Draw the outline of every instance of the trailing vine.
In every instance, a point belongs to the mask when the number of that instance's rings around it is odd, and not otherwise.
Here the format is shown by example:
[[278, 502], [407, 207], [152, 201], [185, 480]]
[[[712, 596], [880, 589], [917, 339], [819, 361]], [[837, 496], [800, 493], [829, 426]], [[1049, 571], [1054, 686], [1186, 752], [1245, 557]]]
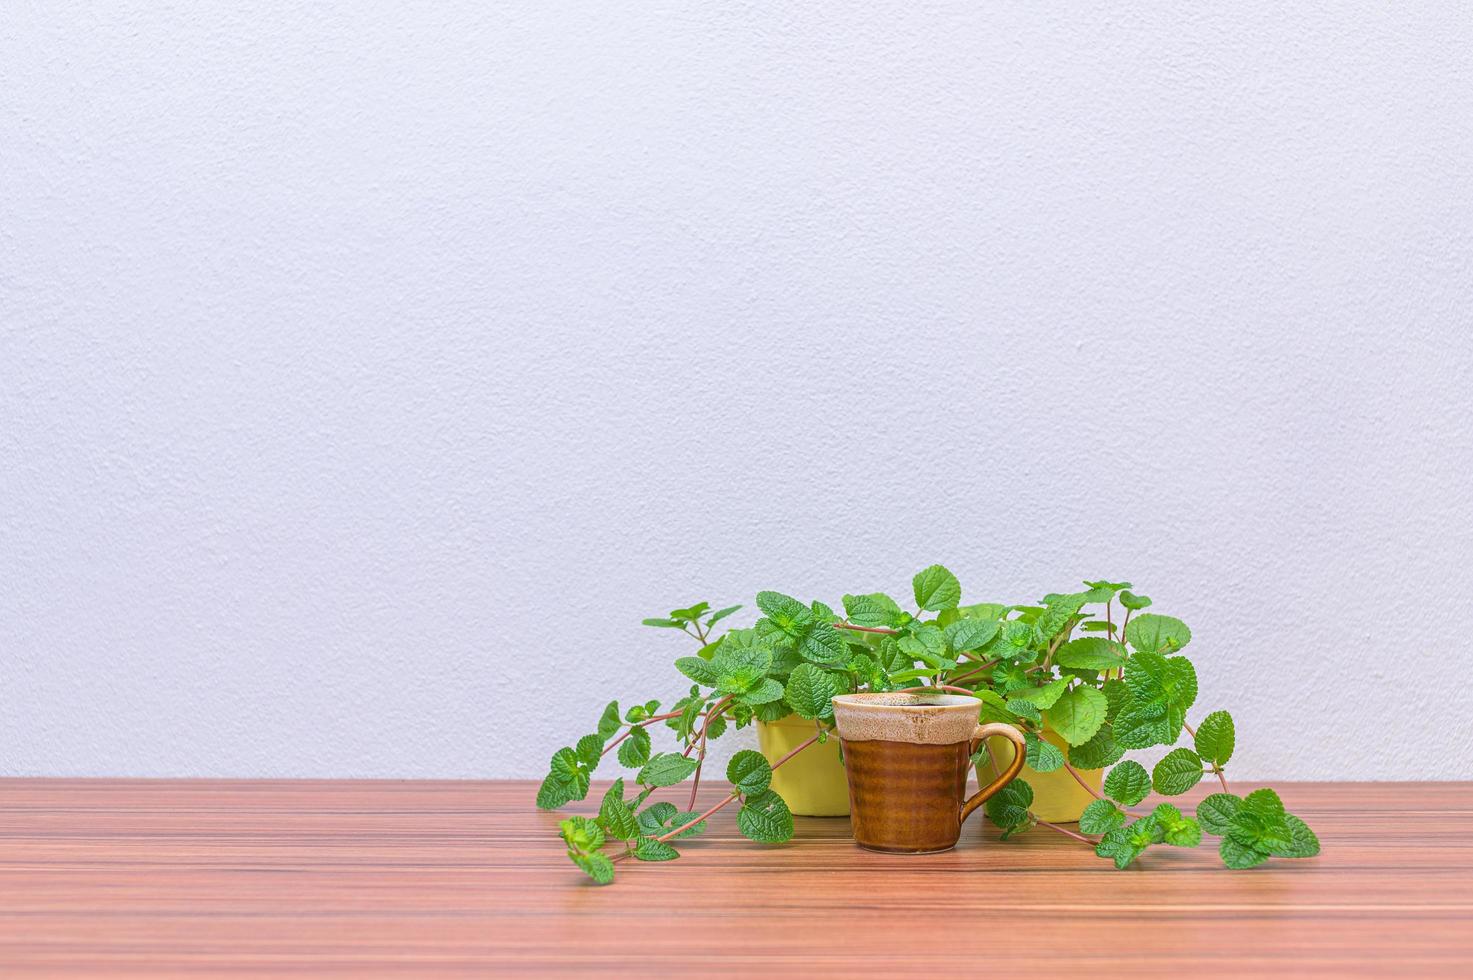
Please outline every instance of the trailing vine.
[[[1229, 792], [1225, 771], [1235, 749], [1235, 725], [1227, 711], [1211, 711], [1194, 727], [1186, 721], [1198, 695], [1195, 667], [1180, 653], [1192, 636], [1181, 620], [1143, 611], [1153, 603], [1124, 582], [1088, 581], [1082, 591], [1044, 596], [1038, 604], [961, 603], [961, 585], [949, 570], [934, 564], [913, 578], [914, 613], [884, 593], [844, 594], [842, 616], [826, 604], [767, 591], [756, 596], [762, 616], [750, 627], [717, 634], [717, 626], [743, 607], [714, 610], [705, 601], [644, 624], [684, 632], [696, 642], [695, 655], [678, 658], [674, 666], [693, 684], [667, 711], [651, 700], [620, 713], [618, 702], [608, 703], [594, 732], [557, 751], [537, 795], [537, 806], [551, 810], [587, 797], [592, 775], [604, 757], [614, 751], [638, 790], [629, 798], [623, 776], [603, 795], [597, 817], [571, 817], [560, 824], [570, 859], [601, 884], [612, 880], [617, 860], [665, 861], [679, 857], [675, 842], [702, 832], [710, 815], [738, 802], [737, 828], [758, 843], [779, 843], [793, 836], [793, 817], [771, 785], [771, 772], [832, 733], [832, 697], [853, 691], [945, 689], [978, 697], [982, 721], [1004, 721], [1024, 731], [1029, 766], [1038, 773], [1065, 770], [1096, 798], [1085, 810], [1076, 833], [1032, 813], [1033, 788], [1018, 778], [990, 799], [984, 811], [1006, 840], [1039, 826], [1091, 845], [1098, 855], [1125, 869], [1153, 846], [1197, 847], [1206, 833], [1218, 837], [1218, 855], [1229, 868], [1250, 868], [1272, 857], [1309, 857], [1320, 850], [1315, 834], [1267, 788], [1240, 797]], [[793, 715], [814, 722], [814, 736], [774, 763], [751, 750], [735, 753], [725, 772], [733, 790], [712, 807], [696, 812], [697, 795], [710, 744], [729, 731]], [[1189, 814], [1165, 801], [1146, 812], [1133, 809], [1150, 794], [1181, 796], [1210, 775], [1221, 786]], [[653, 791], [687, 781], [692, 783], [684, 811], [667, 801], [647, 803]], [[1125, 753], [1176, 744], [1185, 734], [1192, 743], [1173, 748], [1149, 770]], [[655, 754], [650, 729], [660, 722], [674, 734], [676, 749]], [[1109, 768], [1099, 792], [1080, 773]], [[1047, 727], [1068, 745], [1063, 751], [1042, 737]]]

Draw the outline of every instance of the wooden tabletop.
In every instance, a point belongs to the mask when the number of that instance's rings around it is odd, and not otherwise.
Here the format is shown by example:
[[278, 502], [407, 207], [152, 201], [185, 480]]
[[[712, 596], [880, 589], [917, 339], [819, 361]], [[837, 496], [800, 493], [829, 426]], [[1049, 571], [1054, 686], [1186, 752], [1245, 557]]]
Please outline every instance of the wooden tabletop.
[[555, 835], [558, 816], [533, 810], [534, 783], [521, 782], [0, 780], [0, 976], [340, 975], [858, 976], [1030, 976], [1469, 975], [1473, 958], [1473, 784], [1279, 784], [1287, 804], [1319, 832], [1323, 856], [1235, 873], [1219, 868], [1212, 850], [1150, 852], [1141, 868], [1118, 873], [1082, 845], [1042, 829], [1009, 843], [975, 817], [952, 853], [911, 857], [862, 852], [849, 841], [847, 819], [801, 819], [791, 844], [765, 848], [739, 838], [729, 809], [675, 863], [624, 865], [613, 886], [593, 886], [569, 864]]

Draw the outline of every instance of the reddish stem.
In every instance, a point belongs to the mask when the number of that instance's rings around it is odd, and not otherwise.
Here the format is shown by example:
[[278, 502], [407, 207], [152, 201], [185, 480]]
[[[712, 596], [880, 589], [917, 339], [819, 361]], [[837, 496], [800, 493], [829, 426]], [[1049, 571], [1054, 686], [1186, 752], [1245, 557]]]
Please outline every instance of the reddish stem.
[[1119, 804], [1115, 803], [1088, 785], [1083, 779], [1081, 775], [1072, 765], [1065, 761], [1064, 767], [1081, 787], [1097, 799], [1106, 801], [1118, 806], [1127, 813], [1133, 816], [1145, 816], [1143, 812], [1134, 810]]
[[956, 677], [950, 678], [954, 682], [959, 682], [976, 676], [995, 666], [1000, 662], [1000, 657], [983, 663], [974, 669]]
[[695, 771], [688, 810], [694, 807], [706, 753], [707, 735], [712, 720], [719, 709], [726, 703], [722, 702], [717, 708], [709, 711], [702, 727], [697, 767]]
[[1097, 842], [1090, 838], [1039, 818], [1029, 812], [1038, 825], [1044, 826], [1081, 842], [1094, 846]]
[[[692, 827], [700, 823], [735, 800], [740, 792], [734, 789], [729, 795], [703, 813], [679, 827], [655, 839], [661, 842], [665, 842], [677, 836]], [[822, 733], [817, 733], [785, 755], [770, 767], [774, 770], [817, 741]]]
[[839, 629], [888, 635], [901, 635], [900, 631], [887, 628], [867, 627], [859, 626], [841, 622], [832, 624], [835, 628]]
[[908, 693], [920, 691], [935, 690], [942, 690], [951, 691], [974, 697], [976, 696], [976, 692], [969, 689], [948, 685], [939, 684], [933, 685], [914, 687], [899, 690], [891, 693]]
[[[704, 742], [707, 729], [716, 716], [728, 704], [733, 700], [734, 696], [730, 695], [719, 700], [708, 709], [705, 714], [705, 720], [701, 730], [701, 745], [704, 752]], [[693, 741], [681, 754], [688, 757], [691, 750], [697, 744]]]
[[677, 717], [684, 712], [678, 711], [654, 716], [639, 722], [630, 723], [627, 729], [605, 746], [601, 755], [606, 755], [631, 734], [634, 729], [646, 726], [653, 723], [671, 718]]

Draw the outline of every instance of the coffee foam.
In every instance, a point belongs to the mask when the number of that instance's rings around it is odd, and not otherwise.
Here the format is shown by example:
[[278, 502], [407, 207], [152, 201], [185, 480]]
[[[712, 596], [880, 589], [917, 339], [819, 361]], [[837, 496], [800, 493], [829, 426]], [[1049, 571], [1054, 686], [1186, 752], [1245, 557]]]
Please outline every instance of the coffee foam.
[[928, 744], [952, 744], [970, 740], [979, 722], [981, 704], [977, 699], [958, 695], [899, 693], [892, 692], [843, 695], [833, 698], [835, 722], [841, 739], [848, 741], [889, 741]]

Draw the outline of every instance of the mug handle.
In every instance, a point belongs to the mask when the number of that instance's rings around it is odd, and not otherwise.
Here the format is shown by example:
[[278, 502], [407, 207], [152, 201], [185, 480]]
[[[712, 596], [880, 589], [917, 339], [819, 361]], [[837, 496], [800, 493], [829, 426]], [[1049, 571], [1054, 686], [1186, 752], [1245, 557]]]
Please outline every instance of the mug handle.
[[962, 823], [982, 804], [1015, 778], [1023, 767], [1026, 757], [1026, 744], [1023, 733], [1014, 726], [1004, 723], [978, 724], [973, 734], [969, 746], [969, 755], [974, 754], [981, 740], [990, 736], [1002, 736], [1014, 742], [1015, 754], [1008, 768], [1000, 776], [966, 800], [961, 811]]

